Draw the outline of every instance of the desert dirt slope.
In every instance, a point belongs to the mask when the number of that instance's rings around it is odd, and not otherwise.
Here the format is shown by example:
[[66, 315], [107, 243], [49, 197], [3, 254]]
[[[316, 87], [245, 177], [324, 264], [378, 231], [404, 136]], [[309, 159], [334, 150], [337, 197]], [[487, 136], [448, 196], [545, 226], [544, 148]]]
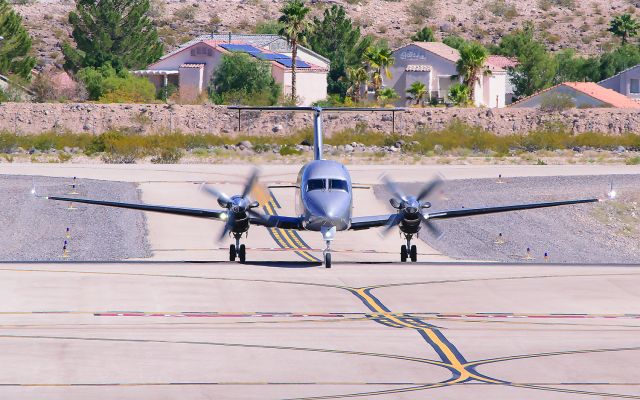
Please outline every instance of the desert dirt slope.
[[[573, 0], [417, 0], [424, 5], [420, 14], [410, 11], [412, 1], [364, 0], [360, 2], [337, 0], [317, 0], [312, 3], [313, 15], [319, 15], [332, 4], [343, 4], [351, 17], [366, 33], [386, 38], [394, 48], [408, 42], [411, 35], [421, 27], [428, 25], [434, 28], [438, 37], [455, 34], [489, 43], [496, 43], [501, 36], [521, 26], [523, 21], [533, 20], [551, 49], [574, 48], [581, 53], [594, 53], [610, 45], [614, 39], [606, 30], [612, 16], [626, 12], [635, 12], [640, 3], [636, 0], [599, 0], [585, 1], [575, 0], [575, 7], [558, 6]], [[151, 0], [151, 13], [158, 26], [160, 35], [169, 50], [197, 35], [208, 33], [217, 27], [220, 32], [238, 32], [251, 33], [259, 22], [277, 19], [283, 0]], [[73, 9], [75, 3], [70, 0], [26, 0], [26, 4], [15, 5], [16, 10], [24, 17], [26, 24], [34, 38], [34, 50], [42, 63], [62, 62], [61, 44], [70, 38], [70, 28], [67, 22], [68, 12]], [[427, 6], [433, 1], [435, 6]]]

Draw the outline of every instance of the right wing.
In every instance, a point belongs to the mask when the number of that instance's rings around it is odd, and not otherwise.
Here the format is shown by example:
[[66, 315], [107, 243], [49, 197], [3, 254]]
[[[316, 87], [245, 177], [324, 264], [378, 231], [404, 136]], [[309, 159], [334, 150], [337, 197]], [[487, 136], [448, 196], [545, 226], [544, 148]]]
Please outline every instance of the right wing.
[[223, 219], [222, 215], [226, 215], [226, 211], [203, 209], [180, 207], [173, 206], [155, 205], [142, 204], [119, 202], [98, 200], [79, 198], [62, 197], [54, 196], [37, 196], [51, 200], [72, 202], [113, 207], [137, 210], [155, 212], [193, 217], [215, 219]]

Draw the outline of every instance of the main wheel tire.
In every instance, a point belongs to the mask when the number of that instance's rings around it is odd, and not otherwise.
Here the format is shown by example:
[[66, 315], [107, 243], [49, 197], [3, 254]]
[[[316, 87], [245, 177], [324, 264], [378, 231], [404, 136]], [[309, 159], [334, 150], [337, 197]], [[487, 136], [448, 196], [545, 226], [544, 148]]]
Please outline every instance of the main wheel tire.
[[410, 258], [412, 262], [416, 262], [417, 260], [417, 247], [416, 245], [412, 245], [410, 251]]
[[239, 248], [239, 259], [240, 263], [245, 263], [246, 259], [246, 248], [244, 244], [241, 244]]
[[229, 261], [234, 262], [236, 258], [236, 246], [232, 244], [229, 248]]
[[400, 251], [401, 258], [401, 262], [406, 262], [408, 256], [407, 249], [406, 245], [402, 245], [401, 248], [401, 253]]
[[331, 253], [326, 253], [324, 256], [324, 260], [325, 268], [331, 268]]

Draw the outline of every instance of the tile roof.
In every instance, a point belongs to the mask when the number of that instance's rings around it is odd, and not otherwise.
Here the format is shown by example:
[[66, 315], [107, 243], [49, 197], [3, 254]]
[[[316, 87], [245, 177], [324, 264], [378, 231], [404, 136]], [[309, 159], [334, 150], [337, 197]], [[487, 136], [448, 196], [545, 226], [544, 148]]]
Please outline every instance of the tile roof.
[[421, 48], [437, 55], [448, 60], [453, 62], [457, 62], [460, 57], [459, 51], [443, 43], [439, 42], [414, 42], [411, 43]]
[[432, 68], [431, 65], [417, 65], [413, 64], [411, 65], [407, 65], [405, 69], [405, 71], [410, 72], [426, 72], [431, 71]]
[[495, 67], [503, 69], [513, 68], [519, 64], [516, 58], [496, 55], [489, 55], [486, 63]]
[[512, 106], [550, 91], [561, 86], [565, 86], [598, 100], [612, 107], [617, 108], [640, 109], [640, 103], [633, 100], [613, 90], [605, 88], [593, 82], [565, 82], [541, 91], [531, 96], [522, 99], [509, 105]]
[[207, 64], [203, 63], [185, 63], [181, 65], [180, 64], [180, 68], [205, 68], [203, 67]]

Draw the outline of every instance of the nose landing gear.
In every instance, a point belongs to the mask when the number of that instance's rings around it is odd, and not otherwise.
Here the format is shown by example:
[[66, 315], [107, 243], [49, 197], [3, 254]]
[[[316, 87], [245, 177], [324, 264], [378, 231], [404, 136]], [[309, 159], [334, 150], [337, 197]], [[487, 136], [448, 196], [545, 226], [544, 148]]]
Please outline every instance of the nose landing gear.
[[236, 242], [235, 245], [231, 244], [229, 248], [229, 261], [233, 262], [236, 260], [236, 256], [239, 259], [240, 263], [245, 263], [246, 259], [246, 248], [244, 244], [240, 244], [240, 240], [242, 236], [242, 233], [235, 233], [234, 231], [233, 235]]
[[406, 245], [402, 245], [400, 254], [401, 262], [406, 262], [408, 258], [413, 262], [417, 262], [417, 245], [411, 245], [411, 241], [414, 234], [404, 234], [406, 241]]
[[326, 244], [326, 248], [323, 252], [323, 260], [325, 268], [331, 268], [332, 262], [331, 258], [330, 245], [335, 236], [336, 230], [335, 226], [324, 226], [320, 229]]

